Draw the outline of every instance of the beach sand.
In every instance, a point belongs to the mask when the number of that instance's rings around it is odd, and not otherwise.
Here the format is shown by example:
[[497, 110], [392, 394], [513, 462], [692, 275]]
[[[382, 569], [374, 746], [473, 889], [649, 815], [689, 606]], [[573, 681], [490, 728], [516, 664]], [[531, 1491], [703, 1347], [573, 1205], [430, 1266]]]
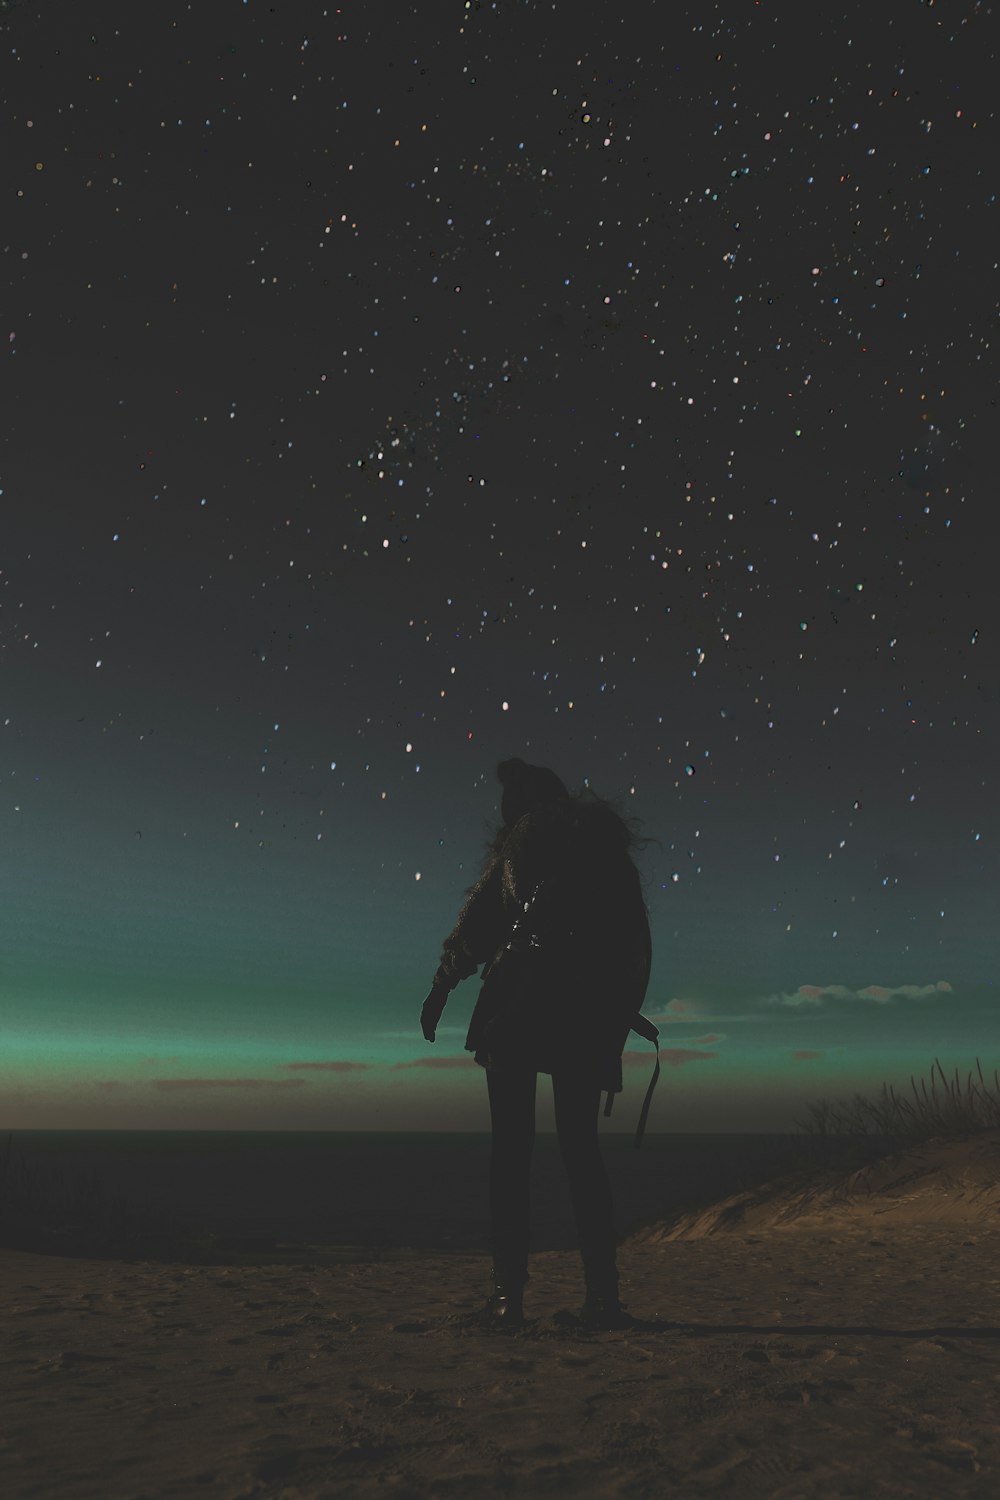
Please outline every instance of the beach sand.
[[999, 1131], [962, 1142], [934, 1143], [811, 1191], [785, 1184], [741, 1195], [680, 1221], [642, 1228], [620, 1246], [621, 1292], [637, 1327], [589, 1335], [572, 1324], [583, 1293], [579, 1256], [561, 1249], [531, 1256], [524, 1332], [505, 1336], [464, 1326], [490, 1289], [488, 1256], [415, 1253], [341, 1263], [194, 1265], [85, 1259], [0, 1250], [1, 1494], [20, 1500], [138, 1500], [142, 1497], [299, 1497], [553, 1495], [812, 1497], [996, 1496], [1000, 1491], [1000, 1264], [997, 1253]]

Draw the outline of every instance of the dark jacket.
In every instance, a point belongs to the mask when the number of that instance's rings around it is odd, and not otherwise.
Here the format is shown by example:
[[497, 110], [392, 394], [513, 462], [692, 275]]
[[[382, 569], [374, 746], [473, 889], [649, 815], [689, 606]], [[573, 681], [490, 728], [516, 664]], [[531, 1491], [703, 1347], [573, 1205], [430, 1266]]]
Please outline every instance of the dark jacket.
[[[538, 916], [546, 951], [546, 973], [551, 975], [551, 1027], [535, 1026], [519, 1040], [525, 1063], [550, 1074], [556, 1064], [585, 1072], [603, 1090], [613, 1094], [622, 1091], [621, 1056], [632, 1020], [643, 1004], [649, 982], [652, 956], [649, 926], [639, 875], [631, 859], [620, 822], [595, 802], [541, 803], [518, 820], [468, 893], [453, 931], [445, 940], [435, 983], [449, 990], [495, 958], [539, 881], [547, 881]], [[470, 1021], [465, 1047], [483, 1067], [491, 1064], [482, 1027], [487, 1018], [484, 987]]]

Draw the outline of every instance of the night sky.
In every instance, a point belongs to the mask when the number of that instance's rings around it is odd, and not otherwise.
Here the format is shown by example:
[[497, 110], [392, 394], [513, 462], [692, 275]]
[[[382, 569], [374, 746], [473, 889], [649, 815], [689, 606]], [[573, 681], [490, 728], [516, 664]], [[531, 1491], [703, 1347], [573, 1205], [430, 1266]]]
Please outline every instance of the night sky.
[[[807, 1104], [945, 1069], [1000, 1065], [996, 978], [998, 648], [995, 562], [998, 242], [997, 20], [990, 5], [899, 0], [829, 8], [732, 0], [710, 5], [281, 3], [29, 5], [0, 7], [4, 119], [2, 244], [6, 273], [0, 483], [0, 1128], [489, 1129], [485, 1076], [462, 1047], [479, 980], [454, 991], [433, 1047], [420, 1037], [419, 1010], [499, 809], [498, 760], [515, 754], [615, 800], [656, 840], [640, 853], [655, 955], [645, 1011], [660, 1026], [664, 1063], [648, 1130], [791, 1130]], [[633, 1130], [654, 1051], [633, 1035], [610, 1129]], [[541, 1079], [538, 1128], [551, 1129], [551, 1088]]]

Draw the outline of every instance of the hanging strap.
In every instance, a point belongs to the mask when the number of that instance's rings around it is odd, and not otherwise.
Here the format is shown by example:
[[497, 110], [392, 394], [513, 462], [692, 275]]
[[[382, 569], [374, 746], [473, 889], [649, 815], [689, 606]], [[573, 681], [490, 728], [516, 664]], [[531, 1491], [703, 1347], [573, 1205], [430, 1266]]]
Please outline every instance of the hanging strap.
[[[635, 1149], [639, 1149], [646, 1125], [652, 1095], [660, 1074], [660, 1064], [658, 1046], [658, 1029], [644, 1016], [638, 1013], [631, 1023], [631, 1029], [656, 1046], [656, 1060], [654, 1070], [644, 1100], [634, 1142]], [[614, 1094], [608, 1091], [604, 1113], [605, 1117], [611, 1116]]]

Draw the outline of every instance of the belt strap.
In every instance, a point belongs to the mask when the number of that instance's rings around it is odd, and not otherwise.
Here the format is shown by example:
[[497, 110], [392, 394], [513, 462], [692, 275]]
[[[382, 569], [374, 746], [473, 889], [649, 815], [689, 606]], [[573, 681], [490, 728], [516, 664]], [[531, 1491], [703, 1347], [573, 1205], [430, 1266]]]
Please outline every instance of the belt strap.
[[[656, 1046], [656, 1060], [654, 1070], [644, 1100], [634, 1142], [635, 1148], [639, 1149], [645, 1129], [653, 1091], [660, 1075], [660, 1065], [658, 1045], [658, 1029], [645, 1017], [638, 1013], [633, 1020], [630, 1028]], [[612, 1111], [613, 1093], [608, 1091], [604, 1113], [605, 1117], [610, 1117]]]

